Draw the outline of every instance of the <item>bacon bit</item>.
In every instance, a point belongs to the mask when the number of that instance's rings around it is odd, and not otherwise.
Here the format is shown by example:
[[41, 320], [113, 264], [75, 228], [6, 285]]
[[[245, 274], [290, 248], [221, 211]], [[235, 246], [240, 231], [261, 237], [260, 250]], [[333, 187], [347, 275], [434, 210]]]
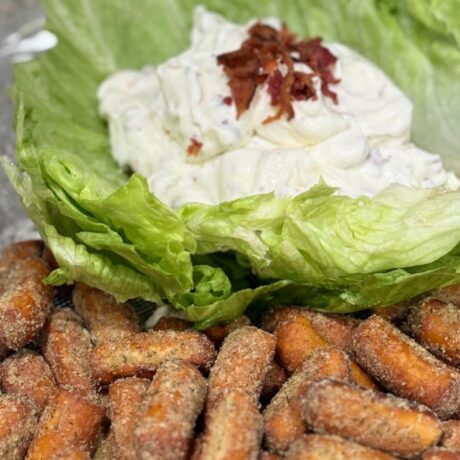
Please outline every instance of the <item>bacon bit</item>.
[[280, 71], [277, 69], [271, 73], [270, 77], [268, 80], [268, 92], [271, 97], [271, 105], [275, 106], [279, 104], [280, 100], [281, 92], [284, 79]]
[[[291, 92], [294, 99], [296, 100], [300, 100], [317, 99], [316, 91], [313, 82], [313, 75], [300, 72], [294, 72], [294, 81]], [[332, 95], [336, 96], [337, 95], [329, 90]]]
[[190, 144], [187, 149], [187, 152], [189, 156], [197, 156], [199, 153], [203, 145], [202, 143], [193, 138], [190, 139]]
[[[329, 85], [338, 83], [331, 70], [337, 59], [327, 48], [323, 47], [321, 38], [314, 38], [310, 40], [300, 40], [284, 26], [281, 30], [277, 30], [267, 25], [257, 23], [249, 29], [249, 38], [242, 43], [240, 49], [217, 56], [217, 62], [222, 65], [229, 79], [229, 84], [236, 106], [238, 118], [247, 110], [254, 96], [257, 85], [267, 84], [272, 106], [279, 106], [276, 114], [266, 119], [263, 123], [269, 123], [280, 118], [286, 113], [288, 120], [294, 117], [293, 101], [314, 99], [318, 97], [313, 82], [313, 77], [318, 76], [321, 81], [321, 90], [324, 95], [337, 103], [337, 94], [330, 89]], [[312, 69], [312, 73], [299, 72], [294, 70], [294, 62], [300, 62], [307, 65]], [[282, 63], [288, 72], [282, 72], [280, 67]]]
[[223, 98], [223, 103], [226, 105], [231, 106], [233, 102], [233, 98], [231, 96], [227, 96]]

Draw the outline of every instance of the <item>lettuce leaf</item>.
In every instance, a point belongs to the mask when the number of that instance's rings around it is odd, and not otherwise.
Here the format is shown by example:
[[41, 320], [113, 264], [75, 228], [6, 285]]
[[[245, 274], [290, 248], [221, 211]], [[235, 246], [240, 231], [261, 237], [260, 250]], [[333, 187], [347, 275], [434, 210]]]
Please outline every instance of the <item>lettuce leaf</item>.
[[198, 252], [218, 252], [230, 249], [246, 255], [254, 272], [262, 278], [288, 279], [299, 282], [314, 281], [329, 277], [337, 278], [355, 273], [366, 274], [397, 268], [431, 263], [449, 252], [457, 245], [460, 232], [460, 192], [447, 192], [435, 189], [415, 190], [396, 185], [389, 187], [372, 199], [364, 197], [357, 199], [336, 195], [333, 188], [321, 184], [296, 197], [279, 199], [272, 195], [259, 195], [213, 206], [197, 204], [185, 205], [181, 210], [182, 218], [197, 239]]
[[297, 0], [276, 1], [218, 0], [41, 0], [48, 17], [47, 28], [58, 36], [59, 46], [31, 62], [15, 66], [18, 147], [17, 165], [2, 162], [28, 213], [61, 265], [47, 280], [55, 285], [80, 280], [113, 294], [121, 300], [139, 297], [153, 302], [170, 301], [200, 328], [239, 317], [249, 305], [255, 310], [282, 303], [304, 305], [324, 311], [350, 312], [378, 305], [388, 305], [445, 285], [460, 282], [460, 192], [413, 190], [395, 186], [384, 191], [374, 199], [341, 197], [323, 183], [294, 198], [278, 198], [270, 194], [247, 197], [213, 207], [192, 203], [175, 212], [150, 193], [144, 178], [121, 171], [111, 157], [106, 126], [97, 113], [96, 89], [102, 80], [117, 69], [139, 67], [160, 62], [187, 47], [193, 8], [199, 3], [236, 21], [271, 15], [280, 17], [302, 36], [320, 35], [352, 46], [380, 65], [414, 101], [414, 138], [422, 147], [443, 154], [447, 165], [460, 172], [460, 130], [456, 129], [460, 118], [460, 0], [411, 0], [402, 3], [391, 0]]

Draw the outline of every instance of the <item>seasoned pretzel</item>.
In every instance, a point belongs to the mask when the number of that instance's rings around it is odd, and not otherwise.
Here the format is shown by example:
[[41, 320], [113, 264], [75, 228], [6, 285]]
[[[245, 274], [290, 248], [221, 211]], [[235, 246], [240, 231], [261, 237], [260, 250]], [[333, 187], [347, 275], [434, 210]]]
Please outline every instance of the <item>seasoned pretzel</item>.
[[455, 365], [460, 365], [460, 309], [455, 305], [443, 302], [434, 298], [427, 298], [421, 302], [418, 306], [411, 309], [407, 321], [408, 327], [415, 339], [435, 355], [441, 359]]
[[398, 396], [405, 397], [430, 407], [434, 411], [441, 417], [446, 418], [458, 412], [460, 408], [460, 373], [434, 357], [430, 353], [383, 318], [373, 315], [358, 326], [353, 332], [353, 354], [360, 365], [378, 381]]
[[258, 405], [251, 396], [239, 390], [229, 389], [226, 393], [222, 393], [215, 402], [207, 419], [200, 460], [258, 460], [262, 430], [262, 419], [258, 409]]
[[14, 395], [0, 395], [0, 458], [9, 460], [22, 459], [33, 437], [37, 423], [37, 415], [34, 405], [29, 401]]
[[305, 308], [295, 307], [277, 307], [268, 311], [264, 316], [262, 323], [262, 328], [272, 333], [283, 321], [289, 318], [301, 316], [308, 318], [314, 331], [326, 342], [344, 349], [348, 351], [350, 343], [352, 330], [359, 324], [359, 320], [351, 317], [331, 314], [327, 314], [310, 310]]
[[353, 329], [361, 322], [354, 318], [339, 315], [327, 314], [312, 311], [310, 314], [310, 318], [312, 326], [316, 333], [328, 343], [336, 346], [346, 351], [349, 351], [351, 346], [351, 337]]
[[290, 445], [306, 431], [306, 427], [301, 415], [300, 402], [303, 395], [312, 383], [321, 378], [332, 377], [349, 381], [350, 377], [350, 362], [345, 352], [334, 346], [327, 346], [317, 350], [305, 361], [303, 365], [283, 386], [264, 411], [264, 427], [266, 444], [271, 451], [282, 454], [288, 449]]
[[40, 412], [44, 409], [49, 399], [53, 397], [57, 391], [57, 386], [52, 372], [48, 364], [41, 355], [31, 350], [23, 349], [6, 359], [0, 366], [0, 379], [1, 385], [6, 393], [15, 395], [27, 398], [33, 402]]
[[104, 411], [101, 406], [84, 396], [71, 390], [61, 388], [54, 399], [49, 403], [40, 420], [37, 431], [29, 449], [27, 460], [41, 460], [51, 458], [58, 458], [70, 450], [76, 449], [89, 453], [92, 449], [102, 422]]
[[95, 382], [92, 376], [90, 361], [92, 346], [89, 333], [83, 326], [81, 318], [71, 309], [66, 308], [55, 310], [48, 319], [40, 336], [40, 342], [44, 357], [50, 365], [57, 382], [61, 386], [69, 386], [83, 393], [89, 393], [95, 391]]
[[379, 389], [377, 384], [372, 377], [368, 374], [354, 361], [350, 359], [350, 374], [352, 383], [354, 383], [368, 389], [378, 391]]
[[286, 318], [280, 322], [275, 330], [275, 334], [277, 338], [276, 354], [278, 362], [291, 374], [301, 367], [304, 361], [317, 349], [326, 345], [326, 341], [318, 335], [313, 327], [311, 320], [305, 313], [301, 312], [288, 314]]
[[227, 336], [223, 344], [210, 373], [207, 406], [209, 410], [220, 396], [230, 390], [239, 390], [247, 393], [255, 403], [258, 402], [266, 375], [272, 363], [276, 344], [275, 336], [252, 326], [245, 326], [235, 330]]
[[50, 267], [40, 258], [18, 259], [13, 261], [0, 271], [0, 343], [8, 348], [16, 350], [22, 347], [32, 340], [42, 327], [52, 305], [54, 293], [53, 289], [42, 281], [50, 274]]
[[434, 448], [430, 449], [423, 453], [421, 460], [460, 460], [460, 452], [443, 448]]
[[302, 402], [302, 413], [310, 428], [317, 433], [324, 434], [335, 434], [372, 448], [378, 449], [392, 454], [410, 458], [420, 455], [423, 451], [435, 445], [441, 436], [441, 423], [433, 413], [425, 407], [391, 395], [387, 395], [335, 380], [325, 379], [311, 384], [305, 393]]
[[156, 331], [136, 334], [117, 340], [112, 340], [99, 344], [94, 348], [91, 360], [94, 376], [100, 384], [112, 383], [116, 378], [134, 376], [151, 376], [160, 365], [167, 360], [178, 359], [191, 363], [203, 369], [209, 369], [215, 358], [215, 349], [211, 341], [204, 334], [191, 330], [189, 331]]
[[[320, 313], [299, 308], [287, 307], [273, 309], [264, 317], [264, 325], [267, 330], [278, 328], [275, 333], [278, 338], [277, 355], [281, 362], [291, 373], [296, 370], [311, 353], [327, 344], [334, 345], [347, 351], [351, 350], [352, 331], [359, 324], [359, 320], [352, 318]], [[351, 360], [351, 375], [354, 382], [367, 388], [377, 390], [377, 385], [369, 375], [356, 363]]]
[[292, 445], [285, 457], [286, 460], [337, 460], [341, 459], [364, 460], [390, 460], [395, 459], [395, 457], [377, 450], [369, 448], [336, 436], [312, 434], [309, 434], [302, 437]]
[[203, 408], [207, 389], [206, 381], [199, 371], [191, 364], [181, 361], [167, 361], [159, 367], [146, 394], [134, 434], [135, 449], [139, 460], [178, 460], [185, 459], [191, 447], [196, 420]]
[[113, 449], [116, 457], [125, 460], [136, 460], [136, 453], [134, 447], [134, 431], [141, 403], [150, 384], [150, 380], [133, 377], [120, 379], [109, 385], [110, 411], [111, 427], [113, 435]]
[[43, 254], [44, 249], [44, 245], [43, 241], [39, 240], [27, 240], [11, 244], [0, 251], [0, 273], [18, 260], [22, 260], [32, 258], [41, 258]]
[[101, 341], [113, 339], [114, 340], [140, 332], [140, 322], [131, 306], [126, 303], [118, 303], [112, 296], [94, 288], [90, 287], [83, 283], [77, 283], [73, 290], [72, 298], [75, 309], [80, 314], [89, 330], [94, 343], [100, 343]]

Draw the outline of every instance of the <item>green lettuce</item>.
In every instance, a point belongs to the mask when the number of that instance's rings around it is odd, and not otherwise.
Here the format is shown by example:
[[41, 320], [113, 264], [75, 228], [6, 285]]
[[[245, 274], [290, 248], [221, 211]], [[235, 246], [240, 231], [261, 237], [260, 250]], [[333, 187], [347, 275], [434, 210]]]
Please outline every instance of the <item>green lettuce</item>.
[[396, 185], [387, 188], [372, 199], [364, 197], [357, 199], [336, 195], [333, 188], [321, 184], [296, 197], [280, 199], [270, 194], [244, 198], [214, 206], [198, 204], [185, 205], [181, 210], [182, 218], [197, 240], [198, 245], [197, 252], [206, 253], [233, 250], [246, 255], [254, 272], [261, 278], [289, 279], [298, 282], [319, 281], [325, 278], [338, 278], [356, 273], [367, 274], [413, 265], [421, 265], [431, 263], [451, 251], [458, 244], [460, 225], [460, 192], [447, 192], [435, 189], [415, 190]]
[[438, 287], [460, 282], [460, 192], [413, 190], [393, 185], [373, 199], [341, 197], [323, 183], [296, 197], [278, 198], [271, 194], [248, 197], [214, 206], [192, 203], [173, 211], [149, 192], [144, 178], [121, 171], [111, 157], [107, 129], [97, 110], [96, 91], [100, 82], [114, 71], [159, 63], [187, 47], [193, 9], [199, 3], [238, 22], [269, 15], [278, 16], [302, 36], [320, 35], [327, 39], [342, 41], [369, 57], [387, 72], [414, 101], [414, 140], [423, 147], [442, 154], [448, 166], [460, 173], [460, 129], [460, 4], [458, 0], [415, 0], [401, 3], [389, 0], [296, 0], [251, 2], [247, 0], [131, 0], [41, 0], [48, 19], [47, 28], [58, 36], [59, 45], [33, 61], [15, 66], [16, 127], [18, 140], [16, 166], [4, 160], [4, 166], [28, 213], [61, 265], [48, 279], [53, 285], [80, 280], [109, 292], [121, 300], [140, 298], [157, 303], [167, 301], [183, 311], [200, 328], [239, 317], [249, 305], [254, 311], [282, 303], [304, 305], [323, 311], [344, 313], [401, 301]]

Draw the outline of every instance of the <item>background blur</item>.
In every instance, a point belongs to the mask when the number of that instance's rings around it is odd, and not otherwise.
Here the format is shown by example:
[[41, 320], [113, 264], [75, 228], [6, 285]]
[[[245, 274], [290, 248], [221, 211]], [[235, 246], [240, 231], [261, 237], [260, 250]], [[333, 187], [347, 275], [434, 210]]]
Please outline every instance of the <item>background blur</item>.
[[[35, 236], [33, 225], [25, 216], [21, 208], [19, 200], [9, 184], [2, 169], [0, 167], [0, 248], [10, 242]], [[0, 58], [0, 155], [14, 156], [14, 134], [12, 122], [11, 79], [11, 61], [7, 58]], [[0, 0], [0, 49], [4, 39], [25, 24], [41, 16], [37, 0]]]

